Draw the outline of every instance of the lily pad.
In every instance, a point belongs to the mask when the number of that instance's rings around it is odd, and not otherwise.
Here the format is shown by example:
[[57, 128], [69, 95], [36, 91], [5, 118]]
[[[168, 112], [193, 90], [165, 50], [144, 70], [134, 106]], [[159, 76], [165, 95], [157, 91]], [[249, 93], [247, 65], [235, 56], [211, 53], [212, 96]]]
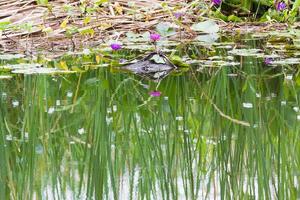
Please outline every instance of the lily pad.
[[129, 49], [135, 50], [137, 49], [141, 51], [147, 51], [153, 49], [153, 45], [151, 45], [146, 43], [140, 44], [142, 43], [126, 43], [128, 44], [124, 45], [124, 48]]
[[203, 67], [215, 67], [232, 66], [237, 66], [241, 64], [238, 62], [222, 60], [188, 60], [190, 61], [185, 61], [189, 64], [196, 64], [200, 65], [199, 64]]
[[271, 65], [288, 65], [299, 64], [300, 62], [300, 58], [285, 58], [287, 59], [276, 60], [272, 61]]
[[24, 70], [32, 68], [38, 68], [42, 66], [41, 64], [33, 63], [24, 63], [20, 64], [16, 64], [10, 65], [0, 66], [0, 70], [1, 68], [4, 69], [13, 70], [20, 69], [24, 69]]
[[170, 36], [176, 34], [175, 28], [177, 28], [177, 25], [167, 22], [162, 22], [158, 24], [156, 28], [157, 31], [160, 35], [165, 36]]
[[135, 34], [134, 32], [130, 31], [126, 33], [127, 38], [126, 39], [131, 42], [142, 42], [149, 41], [150, 33], [148, 32], [142, 33], [144, 34]]
[[195, 40], [209, 44], [212, 44], [219, 38], [218, 34], [214, 33], [209, 33], [211, 34], [200, 35], [195, 38]]
[[4, 55], [0, 55], [0, 60], [9, 60], [23, 58], [26, 56], [22, 54], [2, 54]]
[[227, 52], [230, 54], [242, 56], [261, 56], [261, 57], [265, 54], [263, 54], [261, 49], [234, 49], [230, 51]]
[[170, 57], [171, 62], [175, 65], [179, 67], [189, 67], [189, 66], [184, 60], [184, 59], [179, 56], [175, 55], [174, 55]]
[[62, 70], [54, 68], [30, 68], [28, 69], [16, 69], [12, 71], [12, 73], [19, 74], [27, 74], [25, 75], [34, 74], [62, 74], [71, 73], [75, 73], [75, 71], [70, 71]]
[[217, 33], [219, 31], [219, 27], [216, 23], [216, 22], [212, 20], [209, 20], [195, 24], [192, 25], [191, 29], [195, 31], [200, 31], [206, 33]]
[[11, 70], [12, 73], [21, 74], [50, 74], [67, 73], [73, 73], [76, 71], [60, 70], [62, 69], [52, 68], [42, 67], [42, 65], [37, 63], [21, 63], [23, 64], [18, 64], [1, 66], [0, 69], [6, 69]]
[[165, 62], [164, 58], [160, 56], [157, 54], [155, 55], [151, 58], [148, 60], [151, 60], [158, 64], [161, 63], [161, 64], [165, 64]]

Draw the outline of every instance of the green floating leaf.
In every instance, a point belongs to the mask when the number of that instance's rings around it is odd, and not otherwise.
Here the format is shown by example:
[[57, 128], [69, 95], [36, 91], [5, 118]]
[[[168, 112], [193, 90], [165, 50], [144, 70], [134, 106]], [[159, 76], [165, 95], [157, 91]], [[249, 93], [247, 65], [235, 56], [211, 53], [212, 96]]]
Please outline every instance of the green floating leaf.
[[261, 49], [234, 49], [230, 51], [228, 51], [229, 54], [243, 56], [256, 56], [261, 57], [265, 54], [263, 54]]
[[92, 28], [85, 28], [78, 31], [81, 33], [79, 34], [84, 35], [91, 35], [89, 36], [93, 37], [95, 32]]
[[176, 32], [174, 28], [177, 25], [172, 24], [168, 22], [162, 22], [158, 24], [156, 28], [157, 32], [161, 35], [163, 36], [167, 36], [174, 35]]
[[211, 34], [200, 35], [195, 38], [195, 40], [209, 44], [211, 44], [215, 42], [219, 37], [219, 35], [215, 33], [211, 33]]
[[228, 21], [237, 22], [242, 22], [242, 19], [234, 15], [230, 15], [229, 17], [228, 15]]
[[37, 0], [37, 4], [42, 5], [47, 5], [48, 4], [48, 0]]
[[135, 34], [134, 32], [130, 31], [126, 33], [127, 38], [126, 39], [131, 42], [142, 42], [149, 41], [150, 35], [150, 33], [148, 32], [146, 32], [142, 34]]
[[300, 63], [300, 59], [298, 58], [285, 58], [287, 59], [283, 59], [272, 61], [272, 63], [270, 64], [275, 65], [295, 65]]
[[26, 56], [22, 54], [2, 54], [4, 55], [0, 55], [0, 60], [11, 60], [16, 59], [23, 58]]
[[219, 31], [219, 27], [216, 23], [216, 22], [212, 20], [209, 20], [195, 24], [192, 25], [191, 29], [195, 31], [200, 31], [206, 33], [217, 33]]
[[42, 66], [41, 64], [35, 63], [19, 63], [21, 64], [16, 64], [8, 65], [0, 66], [1, 69], [7, 69], [12, 70], [21, 69], [25, 69], [38, 68]]
[[11, 23], [8, 21], [2, 21], [4, 22], [0, 22], [0, 31], [3, 31], [8, 28]]
[[185, 63], [180, 56], [174, 55], [170, 57], [170, 61], [175, 65], [179, 67], [189, 67], [189, 64]]
[[28, 74], [26, 75], [35, 74], [50, 74], [48, 75], [58, 74], [75, 73], [75, 71], [69, 71], [61, 70], [54, 68], [31, 68], [27, 69], [16, 69], [12, 71], [12, 73], [19, 74]]
[[159, 55], [155, 55], [149, 60], [153, 60], [155, 63], [160, 64], [165, 64], [165, 62], [164, 58]]

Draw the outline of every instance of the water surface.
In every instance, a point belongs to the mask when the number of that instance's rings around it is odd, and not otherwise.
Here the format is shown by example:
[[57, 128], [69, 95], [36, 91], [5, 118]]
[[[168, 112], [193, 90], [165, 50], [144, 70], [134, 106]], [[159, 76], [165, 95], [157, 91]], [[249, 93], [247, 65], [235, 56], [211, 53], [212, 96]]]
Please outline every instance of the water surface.
[[[174, 71], [163, 80], [155, 81], [124, 71], [117, 67], [119, 60], [124, 58], [130, 60], [142, 53], [136, 51], [124, 50], [111, 56], [100, 56], [100, 54], [66, 56], [43, 65], [50, 67], [58, 66], [62, 70], [68, 69], [77, 73], [67, 73], [43, 74], [35, 73], [36, 68], [28, 73], [10, 73], [7, 66], [23, 63], [46, 63], [40, 60], [35, 61], [18, 57], [8, 59], [2, 58], [1, 66], [6, 66], [0, 72], [0, 144], [0, 199], [300, 199], [299, 183], [300, 157], [300, 115], [299, 104], [300, 84], [298, 54], [269, 48], [265, 40], [244, 39], [233, 42], [224, 41], [211, 47], [204, 47], [198, 44], [180, 45], [173, 49], [190, 67]], [[150, 96], [151, 91], [160, 91], [162, 96], [154, 97]], [[266, 57], [272, 57], [272, 63], [264, 63]]]

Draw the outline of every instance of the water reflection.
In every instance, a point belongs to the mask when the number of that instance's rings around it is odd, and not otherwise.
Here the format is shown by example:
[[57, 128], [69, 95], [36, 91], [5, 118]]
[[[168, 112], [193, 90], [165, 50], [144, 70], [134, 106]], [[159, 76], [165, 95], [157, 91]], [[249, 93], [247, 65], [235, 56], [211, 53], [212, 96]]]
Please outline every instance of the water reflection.
[[[275, 199], [296, 199], [299, 194], [299, 108], [299, 86], [295, 80], [286, 81], [286, 74], [297, 76], [290, 67], [272, 68], [263, 64], [262, 58], [237, 56], [232, 60], [241, 64], [210, 68], [206, 67], [199, 72], [197, 64], [188, 71], [173, 74], [158, 82], [147, 80], [133, 74], [112, 71], [112, 68], [102, 68], [81, 73], [60, 75], [18, 75], [11, 79], [0, 80], [1, 99], [0, 104], [0, 157], [1, 161], [0, 176], [0, 199], [7, 199], [168, 199]], [[159, 90], [161, 95], [153, 98], [149, 92]]]

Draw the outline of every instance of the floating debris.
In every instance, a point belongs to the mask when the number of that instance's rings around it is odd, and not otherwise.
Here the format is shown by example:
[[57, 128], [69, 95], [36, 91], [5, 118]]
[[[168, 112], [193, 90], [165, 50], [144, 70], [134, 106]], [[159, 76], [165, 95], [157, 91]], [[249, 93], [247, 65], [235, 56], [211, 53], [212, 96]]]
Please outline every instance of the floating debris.
[[251, 103], [243, 103], [243, 107], [246, 108], [253, 108], [253, 104]]
[[294, 108], [293, 106], [293, 110], [296, 112], [299, 112], [299, 107], [295, 106]]
[[12, 77], [13, 76], [7, 75], [0, 75], [0, 79], [11, 79]]
[[53, 114], [55, 112], [55, 108], [54, 107], [50, 107], [47, 112], [49, 114]]
[[85, 129], [84, 128], [80, 128], [79, 130], [78, 128], [78, 133], [79, 135], [83, 135], [85, 133]]
[[179, 131], [183, 131], [184, 129], [182, 125], [179, 125], [178, 128]]
[[183, 119], [183, 117], [181, 116], [177, 116], [175, 119], [178, 121], [182, 121]]
[[141, 118], [139, 114], [135, 113], [135, 118], [136, 122], [140, 122], [140, 120]]
[[13, 99], [12, 104], [14, 108], [19, 106], [19, 101], [15, 100], [14, 101]]
[[71, 91], [67, 92], [67, 97], [71, 98], [73, 96], [73, 92], [69, 92]]
[[288, 103], [285, 101], [281, 101], [281, 105], [284, 106]]
[[13, 140], [13, 136], [10, 134], [8, 135], [6, 135], [6, 140], [8, 141], [12, 141]]
[[293, 75], [291, 74], [287, 74], [285, 78], [287, 80], [293, 80]]
[[107, 125], [108, 125], [112, 123], [113, 119], [112, 117], [107, 117], [106, 115], [106, 121]]
[[7, 93], [3, 92], [2, 95], [1, 95], [3, 100], [6, 100], [7, 96]]

